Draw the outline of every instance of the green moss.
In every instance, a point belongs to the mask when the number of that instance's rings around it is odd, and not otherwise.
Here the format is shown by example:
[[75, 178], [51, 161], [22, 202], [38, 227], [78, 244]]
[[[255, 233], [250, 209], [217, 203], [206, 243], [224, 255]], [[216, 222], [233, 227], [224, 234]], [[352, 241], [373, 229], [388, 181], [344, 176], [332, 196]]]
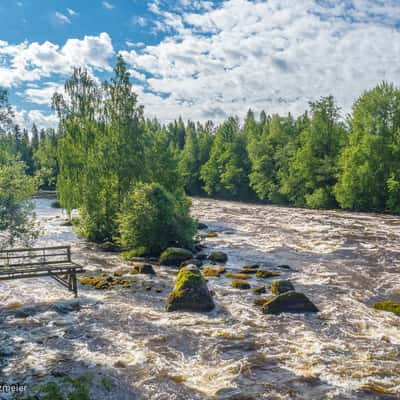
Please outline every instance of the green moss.
[[181, 248], [177, 248], [171, 247], [172, 248], [168, 248], [161, 254], [160, 259], [161, 264], [167, 265], [178, 266], [184, 261], [191, 259], [192, 259], [192, 254], [189, 250]]
[[108, 276], [104, 273], [100, 274], [100, 275], [91, 277], [87, 276], [81, 278], [80, 283], [84, 285], [90, 285], [99, 290], [109, 289], [118, 285], [123, 286], [121, 287], [127, 288], [131, 286], [130, 281], [121, 278], [112, 276]]
[[227, 262], [228, 258], [227, 254], [222, 252], [214, 252], [210, 254], [208, 258], [209, 258], [209, 260], [216, 262], [223, 263]]
[[218, 233], [213, 231], [209, 231], [205, 236], [208, 238], [213, 238], [218, 237]]
[[244, 290], [249, 289], [250, 289], [251, 286], [250, 285], [248, 282], [239, 280], [233, 280], [231, 283], [232, 287], [235, 288]]
[[257, 287], [253, 289], [253, 293], [255, 294], [259, 294], [266, 293], [266, 287], [264, 286], [259, 286], [261, 287]]
[[226, 270], [224, 266], [218, 266], [208, 265], [203, 267], [203, 275], [209, 277], [219, 277], [221, 274], [225, 273]]
[[258, 271], [259, 267], [259, 265], [255, 264], [253, 265], [247, 265], [243, 267], [242, 268], [239, 272], [241, 273], [250, 274], [254, 274]]
[[260, 270], [256, 272], [256, 277], [264, 279], [272, 277], [280, 276], [280, 274], [276, 272], [268, 270]]
[[174, 288], [172, 294], [173, 292], [174, 297], [181, 297], [183, 293], [182, 289], [183, 287], [187, 288], [195, 287], [199, 285], [205, 281], [200, 271], [201, 270], [189, 270], [184, 268], [179, 271], [177, 276]]
[[124, 252], [123, 252], [120, 254], [123, 259], [129, 261], [139, 257], [143, 257], [145, 255], [146, 251], [147, 250], [143, 247], [139, 247], [141, 248], [137, 248]]
[[314, 312], [318, 312], [317, 307], [302, 293], [297, 292], [293, 291], [289, 291], [274, 297], [266, 302], [262, 307], [263, 313], [268, 314], [278, 314], [286, 312], [289, 313], [299, 313]]
[[180, 267], [185, 267], [183, 266], [191, 265], [191, 264], [196, 266], [200, 268], [202, 265], [203, 264], [201, 260], [197, 259], [188, 259], [190, 260], [183, 261], [180, 265]]
[[392, 301], [381, 301], [383, 302], [379, 302], [375, 303], [373, 307], [377, 310], [379, 310], [391, 312], [397, 314], [395, 315], [400, 315], [400, 303], [399, 303]]
[[239, 280], [246, 280], [251, 278], [251, 275], [239, 273], [230, 272], [225, 274], [226, 277]]
[[60, 203], [57, 199], [55, 202], [54, 200], [51, 204], [51, 207], [57, 209], [58, 209], [62, 208]]
[[274, 297], [268, 296], [266, 297], [260, 297], [254, 300], [254, 305], [258, 306], [262, 306], [273, 298]]
[[107, 392], [111, 392], [114, 386], [112, 382], [109, 378], [105, 377], [102, 377], [100, 381], [101, 384]]

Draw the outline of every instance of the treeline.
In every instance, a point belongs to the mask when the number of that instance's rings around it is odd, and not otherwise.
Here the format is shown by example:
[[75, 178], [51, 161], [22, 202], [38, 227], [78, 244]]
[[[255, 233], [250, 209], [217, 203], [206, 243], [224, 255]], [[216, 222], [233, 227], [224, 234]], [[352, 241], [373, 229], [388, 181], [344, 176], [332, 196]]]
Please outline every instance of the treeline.
[[[77, 69], [66, 83], [64, 95], [54, 94], [53, 105], [60, 119], [58, 130], [43, 131], [33, 127], [30, 135], [16, 127], [2, 135], [2, 146], [6, 146], [26, 164], [26, 173], [39, 177], [43, 188], [56, 187], [62, 206], [69, 211], [77, 207], [81, 213], [80, 229], [84, 236], [97, 241], [118, 241], [124, 248], [155, 252], [170, 244], [190, 245], [194, 225], [188, 216], [189, 204], [185, 194], [218, 198], [291, 205], [314, 208], [338, 208], [354, 210], [400, 213], [400, 90], [389, 83], [383, 83], [363, 94], [354, 104], [351, 114], [344, 119], [332, 95], [310, 103], [310, 109], [300, 116], [267, 115], [264, 111], [257, 116], [249, 109], [243, 123], [232, 117], [220, 124], [185, 122], [181, 118], [166, 125], [144, 118], [144, 111], [132, 89], [126, 63], [119, 57], [112, 79], [99, 85], [85, 70]], [[160, 241], [149, 240], [156, 231]], [[169, 228], [162, 230], [156, 220]]]

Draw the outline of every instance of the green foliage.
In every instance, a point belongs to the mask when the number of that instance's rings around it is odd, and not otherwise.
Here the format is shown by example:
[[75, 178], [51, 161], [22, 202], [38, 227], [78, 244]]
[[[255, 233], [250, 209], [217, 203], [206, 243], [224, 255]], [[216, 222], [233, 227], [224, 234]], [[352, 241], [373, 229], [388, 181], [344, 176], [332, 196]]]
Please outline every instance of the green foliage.
[[340, 169], [339, 179], [335, 189], [337, 200], [342, 208], [358, 210], [387, 210], [393, 212], [399, 212], [400, 204], [399, 190], [400, 150], [400, 90], [388, 84], [384, 83], [365, 93], [355, 102], [351, 123], [351, 132], [348, 146], [342, 152], [339, 163]]
[[167, 247], [175, 245], [183, 247], [191, 247], [193, 236], [196, 230], [195, 222], [191, 218], [189, 214], [190, 202], [183, 196], [180, 198], [175, 197], [166, 191], [161, 185], [154, 183], [149, 184], [145, 183], [138, 183], [133, 187], [124, 200], [119, 214], [117, 219], [119, 235], [117, 240], [123, 248], [129, 250], [143, 247], [146, 254], [158, 254]]

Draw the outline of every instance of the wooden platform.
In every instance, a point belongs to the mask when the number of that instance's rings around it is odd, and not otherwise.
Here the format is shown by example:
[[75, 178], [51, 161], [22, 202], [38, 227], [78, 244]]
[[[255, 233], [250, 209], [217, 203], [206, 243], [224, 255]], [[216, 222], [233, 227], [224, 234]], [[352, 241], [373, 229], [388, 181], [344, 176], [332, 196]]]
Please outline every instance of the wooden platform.
[[76, 274], [85, 272], [82, 266], [73, 262], [71, 258], [71, 251], [70, 246], [56, 246], [54, 247], [32, 248], [25, 248], [0, 250], [0, 280], [8, 280], [30, 278], [44, 277], [48, 276], [52, 278], [72, 292], [77, 296], [78, 292]]

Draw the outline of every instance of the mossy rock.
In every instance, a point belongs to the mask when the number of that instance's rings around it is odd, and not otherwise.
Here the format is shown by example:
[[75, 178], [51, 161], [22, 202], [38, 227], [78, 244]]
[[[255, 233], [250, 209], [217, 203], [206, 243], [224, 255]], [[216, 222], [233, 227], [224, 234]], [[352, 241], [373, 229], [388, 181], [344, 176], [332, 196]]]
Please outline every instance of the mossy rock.
[[204, 236], [207, 238], [213, 238], [218, 237], [218, 233], [214, 231], [210, 231]]
[[208, 226], [205, 224], [201, 222], [198, 222], [197, 224], [198, 230], [203, 230], [208, 229]]
[[373, 305], [374, 309], [379, 310], [391, 312], [395, 314], [400, 316], [400, 303], [392, 301], [381, 301], [383, 302], [378, 302]]
[[185, 261], [193, 258], [193, 257], [192, 253], [188, 250], [187, 249], [171, 247], [172, 248], [168, 248], [161, 254], [160, 259], [161, 264], [169, 266], [176, 266], [178, 267], [181, 263]]
[[70, 220], [66, 220], [62, 222], [61, 221], [60, 226], [64, 226], [68, 227], [72, 226], [72, 222]]
[[203, 262], [201, 260], [197, 259], [188, 259], [190, 260], [183, 261], [180, 265], [180, 267], [183, 267], [191, 264], [194, 265], [195, 265], [200, 268], [203, 264]]
[[203, 275], [207, 277], [218, 277], [222, 274], [225, 273], [226, 270], [224, 266], [218, 266], [208, 265], [203, 267]]
[[225, 274], [226, 277], [238, 280], [246, 280], [251, 278], [251, 275], [247, 274], [231, 272]]
[[258, 270], [259, 269], [259, 265], [255, 264], [251, 265], [247, 265], [241, 268], [240, 273], [249, 274], [255, 274]]
[[209, 256], [205, 253], [198, 253], [197, 255], [196, 253], [195, 259], [202, 261], [206, 260], [208, 257]]
[[293, 291], [289, 291], [279, 295], [266, 302], [262, 307], [263, 314], [297, 313], [310, 313], [319, 312], [318, 308], [311, 302], [305, 294], [298, 292]]
[[227, 254], [223, 252], [214, 252], [210, 254], [208, 258], [209, 260], [220, 263], [224, 263], [227, 262], [228, 258]]
[[232, 280], [231, 285], [234, 288], [244, 290], [250, 289], [251, 286], [250, 285], [248, 282], [240, 280]]
[[294, 291], [295, 289], [291, 282], [288, 280], [276, 280], [271, 283], [271, 290], [273, 294], [277, 295], [290, 291]]
[[281, 275], [277, 272], [272, 271], [268, 270], [258, 270], [256, 273], [256, 277], [259, 278], [265, 279], [273, 277], [279, 276]]
[[135, 265], [134, 266], [130, 272], [132, 273], [141, 274], [155, 275], [156, 274], [152, 265], [150, 264], [144, 263], [140, 263]]
[[103, 273], [99, 275], [90, 277], [86, 276], [80, 278], [80, 283], [83, 285], [90, 285], [99, 290], [109, 289], [118, 285], [122, 286], [123, 288], [127, 288], [131, 286], [129, 281], [118, 277], [120, 275], [112, 276], [108, 276]]
[[262, 306], [266, 303], [272, 299], [273, 299], [273, 296], [267, 296], [265, 297], [260, 297], [255, 299], [254, 301], [254, 305], [258, 306]]
[[213, 309], [215, 305], [204, 278], [199, 269], [194, 265], [189, 265], [180, 269], [173, 290], [169, 293], [167, 301], [166, 310], [167, 312], [176, 311], [209, 311]]
[[118, 277], [119, 277], [125, 274], [129, 273], [129, 270], [125, 268], [125, 269], [123, 268], [118, 270], [117, 270], [113, 272], [113, 276]]
[[257, 287], [253, 289], [253, 293], [258, 295], [261, 294], [266, 293], [266, 287], [264, 286], [259, 286], [261, 287]]

